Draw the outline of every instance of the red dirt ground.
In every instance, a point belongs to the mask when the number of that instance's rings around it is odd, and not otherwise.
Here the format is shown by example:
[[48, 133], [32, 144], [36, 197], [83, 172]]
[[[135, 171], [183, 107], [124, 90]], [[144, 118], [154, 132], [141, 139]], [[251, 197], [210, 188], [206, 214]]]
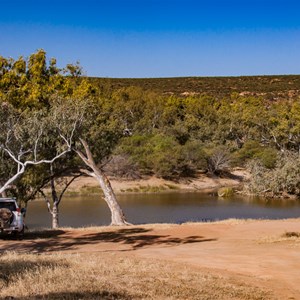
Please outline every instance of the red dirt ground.
[[48, 253], [62, 251], [75, 253], [80, 252], [117, 252], [140, 257], [149, 257], [169, 261], [177, 261], [215, 273], [233, 276], [251, 284], [269, 289], [279, 299], [300, 299], [300, 237], [281, 237], [287, 232], [300, 233], [300, 219], [283, 220], [243, 221], [234, 220], [212, 223], [194, 223], [179, 225], [162, 224], [158, 225], [145, 225], [122, 227], [104, 227], [80, 229], [64, 229], [56, 231], [48, 231], [37, 233], [27, 233], [22, 241], [8, 239], [0, 240], [0, 253], [11, 250], [23, 252]]

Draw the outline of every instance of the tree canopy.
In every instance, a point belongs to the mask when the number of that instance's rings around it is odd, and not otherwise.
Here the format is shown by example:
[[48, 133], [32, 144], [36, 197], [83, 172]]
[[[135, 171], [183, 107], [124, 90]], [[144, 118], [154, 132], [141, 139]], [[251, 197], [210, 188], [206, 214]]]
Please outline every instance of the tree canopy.
[[[155, 88], [147, 89], [144, 83], [140, 87], [127, 85], [117, 86], [114, 80], [102, 81], [82, 76], [82, 70], [79, 64], [69, 65], [59, 69], [55, 58], [51, 58], [48, 62], [45, 50], [39, 50], [27, 58], [21, 57], [16, 59], [0, 57], [0, 93], [1, 117], [0, 154], [1, 159], [0, 182], [2, 186], [21, 166], [15, 159], [19, 156], [27, 161], [49, 160], [68, 149], [68, 141], [70, 148], [86, 154], [85, 142], [92, 154], [94, 163], [100, 168], [123, 161], [122, 165], [117, 165], [122, 176], [132, 176], [154, 175], [172, 179], [187, 176], [196, 176], [199, 171], [219, 175], [235, 166], [245, 167], [249, 161], [258, 161], [267, 170], [272, 170], [278, 166], [282, 154], [287, 153], [300, 154], [300, 100], [296, 97], [272, 97], [278, 85], [276, 80], [273, 92], [270, 86], [266, 95], [251, 93], [234, 93], [215, 96], [203, 88], [203, 92], [179, 94], [164, 91], [159, 93]], [[92, 171], [75, 153], [59, 157], [59, 165], [78, 170], [83, 168]], [[31, 166], [19, 181], [26, 179], [29, 185], [29, 172], [44, 172], [43, 168]], [[249, 88], [255, 89], [255, 84], [251, 81]], [[266, 78], [261, 78], [261, 84], [265, 82]], [[63, 175], [57, 170], [58, 177]], [[228, 80], [228, 84], [232, 84], [232, 80]], [[160, 84], [158, 78], [155, 83]], [[232, 88], [222, 86], [228, 90]]]

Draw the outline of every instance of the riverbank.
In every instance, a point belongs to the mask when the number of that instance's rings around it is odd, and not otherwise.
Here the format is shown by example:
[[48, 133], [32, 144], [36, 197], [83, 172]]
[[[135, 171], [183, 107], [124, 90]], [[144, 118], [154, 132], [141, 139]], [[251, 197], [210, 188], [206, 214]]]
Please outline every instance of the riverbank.
[[27, 299], [35, 297], [46, 299], [116, 299], [299, 299], [300, 291], [298, 282], [300, 266], [300, 219], [288, 219], [284, 220], [231, 220], [209, 223], [159, 224], [119, 227], [95, 227], [79, 229], [63, 228], [59, 230], [27, 233], [23, 241], [13, 240], [0, 240], [0, 264], [1, 268], [0, 287], [0, 298], [12, 297], [16, 299]]
[[[112, 187], [116, 193], [149, 192], [157, 192], [175, 190], [188, 192], [186, 191], [202, 191], [216, 189], [223, 187], [236, 187], [241, 186], [244, 181], [249, 177], [249, 173], [243, 169], [236, 169], [231, 172], [230, 177], [225, 177], [209, 176], [206, 174], [200, 174], [194, 178], [185, 178], [175, 181], [167, 180], [155, 177], [145, 177], [140, 179], [132, 180], [110, 178]], [[101, 192], [99, 186], [96, 180], [91, 177], [80, 177], [74, 181], [67, 191], [70, 193], [79, 193], [84, 194]]]

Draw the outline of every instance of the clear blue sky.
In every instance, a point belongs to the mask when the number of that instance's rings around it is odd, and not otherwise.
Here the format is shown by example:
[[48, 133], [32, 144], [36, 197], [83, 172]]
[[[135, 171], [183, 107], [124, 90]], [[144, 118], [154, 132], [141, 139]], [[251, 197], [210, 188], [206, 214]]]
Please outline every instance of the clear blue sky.
[[41, 48], [47, 51], [48, 57], [56, 57], [60, 66], [79, 60], [87, 75], [102, 77], [164, 77], [187, 76], [221, 76], [283, 74], [300, 74], [300, 1], [294, 0], [197, 0], [81, 0], [35, 0], [0, 0], [1, 7], [0, 22], [0, 56], [16, 58], [21, 55], [26, 56]]

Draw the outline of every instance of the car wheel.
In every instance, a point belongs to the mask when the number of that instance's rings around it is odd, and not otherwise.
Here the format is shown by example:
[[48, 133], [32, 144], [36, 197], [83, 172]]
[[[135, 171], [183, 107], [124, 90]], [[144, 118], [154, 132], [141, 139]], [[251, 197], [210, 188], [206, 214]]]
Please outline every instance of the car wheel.
[[23, 226], [22, 230], [19, 232], [17, 232], [17, 236], [21, 241], [24, 237], [24, 233], [25, 227]]
[[11, 235], [13, 238], [20, 240], [22, 240], [24, 236], [24, 226], [23, 228], [20, 232], [16, 231], [12, 232]]

